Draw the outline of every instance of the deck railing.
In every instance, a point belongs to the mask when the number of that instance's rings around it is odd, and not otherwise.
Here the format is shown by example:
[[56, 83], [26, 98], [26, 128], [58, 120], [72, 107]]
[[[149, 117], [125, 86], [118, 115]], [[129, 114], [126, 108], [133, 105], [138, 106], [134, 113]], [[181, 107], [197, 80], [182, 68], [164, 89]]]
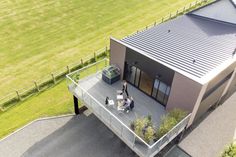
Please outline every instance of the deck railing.
[[[94, 97], [79, 85], [79, 81], [73, 79], [75, 75], [79, 75], [80, 71], [84, 71], [90, 67], [86, 67], [80, 70], [79, 70], [67, 75], [68, 81], [68, 85], [69, 91], [73, 93], [77, 98], [85, 104], [87, 108], [91, 110], [104, 124], [108, 127], [121, 139], [135, 152], [140, 156], [143, 157], [152, 157], [158, 153], [162, 149], [173, 139], [183, 131], [187, 125], [190, 117], [190, 114], [187, 116], [173, 128], [166, 134], [157, 141], [151, 145], [146, 142], [135, 133], [130, 127], [126, 125], [116, 116], [111, 112], [102, 104]], [[95, 65], [99, 63], [95, 63], [95, 64], [90, 66], [97, 66]], [[97, 69], [96, 72], [98, 72]]]

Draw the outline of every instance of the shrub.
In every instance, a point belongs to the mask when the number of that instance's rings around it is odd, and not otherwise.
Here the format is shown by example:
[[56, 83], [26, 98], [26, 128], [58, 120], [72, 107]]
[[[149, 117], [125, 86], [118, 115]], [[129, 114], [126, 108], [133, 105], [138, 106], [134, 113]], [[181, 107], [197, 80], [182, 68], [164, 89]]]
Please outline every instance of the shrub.
[[180, 122], [183, 118], [187, 116], [187, 113], [184, 111], [180, 109], [174, 109], [172, 110], [168, 113], [170, 117], [171, 117], [175, 118], [177, 122]]
[[162, 117], [161, 122], [161, 126], [160, 124], [159, 130], [158, 128], [156, 135], [157, 133], [157, 138], [160, 138], [164, 135], [169, 131], [178, 123], [175, 118], [168, 116], [170, 115], [165, 115], [167, 116]]
[[153, 127], [152, 126], [148, 126], [146, 129], [146, 131], [144, 133], [144, 140], [148, 143], [149, 143], [155, 139], [155, 131]]
[[161, 118], [161, 123], [159, 129], [158, 129], [156, 134], [157, 136], [157, 138], [161, 138], [163, 136], [168, 132], [176, 125], [185, 117], [186, 117], [187, 113], [184, 111], [180, 109], [174, 109], [172, 110], [171, 110], [168, 114]]
[[236, 144], [230, 144], [230, 145], [226, 147], [226, 148], [222, 154], [221, 157], [236, 157]]
[[148, 117], [144, 117], [136, 119], [135, 121], [131, 123], [131, 127], [138, 136], [143, 139], [148, 143], [149, 143], [153, 140], [155, 139], [155, 130], [152, 122], [151, 121], [151, 116], [146, 116]]

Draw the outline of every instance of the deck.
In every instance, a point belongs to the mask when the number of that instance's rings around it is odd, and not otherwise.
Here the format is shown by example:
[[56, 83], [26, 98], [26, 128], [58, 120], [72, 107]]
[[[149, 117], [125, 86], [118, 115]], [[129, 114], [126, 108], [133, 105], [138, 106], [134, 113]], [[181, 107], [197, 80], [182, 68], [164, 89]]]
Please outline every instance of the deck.
[[[79, 82], [79, 86], [85, 90], [102, 104], [111, 112], [119, 118], [123, 123], [129, 127], [130, 127], [130, 123], [136, 119], [136, 118], [145, 116], [150, 115], [152, 116], [152, 120], [154, 125], [157, 127], [159, 126], [161, 117], [166, 114], [166, 111], [164, 107], [156, 101], [135, 87], [131, 86], [133, 85], [128, 84], [128, 89], [129, 95], [133, 97], [135, 105], [134, 109], [130, 112], [126, 113], [122, 111], [118, 111], [116, 106], [117, 104], [116, 96], [117, 94], [117, 90], [121, 90], [122, 88], [122, 82], [120, 81], [117, 82], [111, 85], [110, 85], [103, 81], [101, 77], [102, 77], [101, 73], [97, 73], [97, 74], [91, 76], [84, 79]], [[109, 98], [114, 100], [115, 104], [114, 106], [106, 106], [105, 103], [105, 99], [107, 95]]]
[[[129, 95], [133, 97], [134, 101], [134, 106], [133, 110], [128, 113], [121, 111], [117, 111], [117, 102], [116, 98], [117, 94], [117, 90], [121, 90], [122, 86], [122, 82], [118, 80], [115, 84], [110, 85], [103, 81], [102, 78], [101, 72], [91, 75], [78, 81], [73, 80], [73, 75], [80, 72], [80, 70], [67, 76], [68, 80], [68, 87], [70, 92], [80, 100], [95, 115], [109, 128], [124, 142], [137, 154], [142, 157], [153, 157], [184, 129], [187, 124], [191, 114], [186, 117], [160, 139], [154, 143], [147, 143], [140, 137], [130, 128], [131, 122], [140, 117], [151, 115], [152, 119], [152, 122], [157, 129], [160, 125], [161, 117], [167, 113], [164, 107], [152, 98], [133, 86], [128, 83], [128, 89]], [[105, 105], [105, 101], [106, 97], [108, 97], [113, 100], [114, 100], [115, 104], [110, 106]]]

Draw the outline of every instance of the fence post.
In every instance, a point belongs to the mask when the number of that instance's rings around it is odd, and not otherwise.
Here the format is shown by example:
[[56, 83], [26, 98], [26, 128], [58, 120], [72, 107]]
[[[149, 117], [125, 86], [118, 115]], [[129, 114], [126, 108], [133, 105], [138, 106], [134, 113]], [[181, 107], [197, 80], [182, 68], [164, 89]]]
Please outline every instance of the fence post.
[[21, 97], [18, 91], [16, 91], [17, 97], [19, 101], [21, 101]]
[[38, 92], [40, 92], [39, 87], [40, 86], [38, 86], [36, 81], [34, 81], [35, 87]]
[[176, 17], [178, 14], [178, 9], [176, 12]]
[[51, 73], [52, 79], [54, 84], [56, 84], [56, 81], [53, 73]]
[[67, 66], [68, 75], [70, 73], [70, 69], [68, 65]]
[[162, 24], [164, 20], [164, 17], [162, 17]]
[[96, 63], [97, 59], [96, 52], [94, 52], [94, 60]]
[[171, 18], [171, 12], [169, 18], [170, 20]]
[[154, 23], [154, 26], [156, 26], [156, 20]]
[[83, 68], [83, 59], [81, 59], [81, 64]]

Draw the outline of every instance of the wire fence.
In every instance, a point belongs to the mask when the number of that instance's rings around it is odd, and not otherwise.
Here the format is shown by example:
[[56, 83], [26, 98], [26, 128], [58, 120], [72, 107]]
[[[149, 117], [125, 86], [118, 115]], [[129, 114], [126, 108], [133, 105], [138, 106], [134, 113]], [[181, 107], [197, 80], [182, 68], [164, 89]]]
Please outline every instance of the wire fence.
[[165, 16], [161, 18], [160, 18], [152, 23], [134, 32], [127, 36], [125, 37], [128, 37], [136, 34], [146, 30], [150, 28], [165, 22], [175, 18], [186, 13], [190, 12], [190, 11], [195, 9], [196, 8], [204, 5], [209, 3], [213, 1], [214, 0], [197, 0], [195, 1], [190, 3], [181, 8], [180, 8], [174, 12], [171, 12]]
[[[82, 58], [77, 62], [70, 64], [63, 68], [53, 72], [50, 74], [45, 76], [38, 80], [33, 81], [33, 82], [23, 88], [20, 89], [12, 92], [4, 96], [0, 97], [0, 112], [5, 110], [12, 106], [18, 102], [26, 99], [33, 95], [51, 87], [56, 84], [63, 80], [67, 74], [83, 67], [89, 65], [87, 64], [93, 63], [100, 59], [105, 58], [109, 53], [109, 47], [107, 46], [103, 48], [84, 58]], [[212, 1], [213, 0], [196, 0], [196, 1], [189, 4], [179, 9], [175, 12], [163, 17], [151, 24], [134, 32], [127, 36], [126, 37], [132, 36], [149, 28], [160, 24], [169, 20], [178, 17], [176, 16], [182, 15], [194, 9]]]
[[12, 92], [0, 98], [0, 111], [4, 111], [18, 102], [26, 99], [33, 95], [43, 91], [51, 87], [65, 79], [66, 74], [70, 73], [87, 65], [93, 63], [106, 57], [108, 54], [109, 49], [106, 47], [102, 49], [101, 49], [86, 57], [79, 60], [79, 61], [69, 65], [50, 74], [45, 76], [38, 80], [34, 81], [23, 88], [20, 89]]

